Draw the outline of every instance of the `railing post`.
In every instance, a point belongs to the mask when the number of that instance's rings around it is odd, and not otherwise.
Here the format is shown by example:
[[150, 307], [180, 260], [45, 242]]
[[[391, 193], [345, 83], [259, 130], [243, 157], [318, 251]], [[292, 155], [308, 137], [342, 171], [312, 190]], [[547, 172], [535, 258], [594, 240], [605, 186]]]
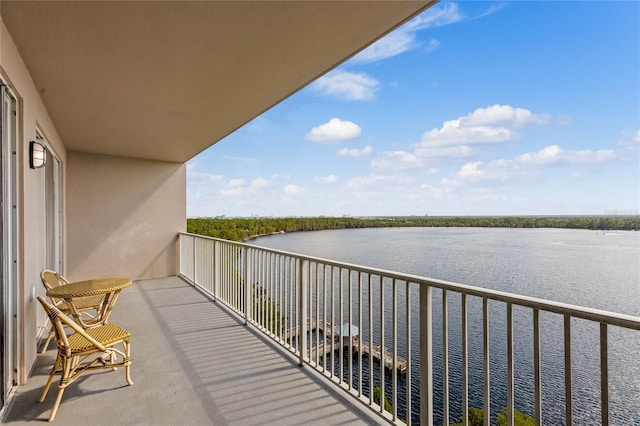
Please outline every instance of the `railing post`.
[[514, 371], [515, 367], [514, 356], [514, 340], [513, 307], [512, 303], [507, 303], [507, 367], [508, 371], [507, 380], [507, 426], [514, 426], [514, 407], [515, 403], [514, 398]]
[[219, 242], [215, 240], [214, 245], [214, 259], [213, 282], [213, 291], [214, 301], [216, 301], [218, 297], [219, 273], [220, 273], [219, 269], [220, 263], [220, 253]]
[[607, 324], [601, 322], [600, 327], [600, 351], [601, 393], [601, 424], [604, 426], [609, 426], [609, 393], [608, 384], [609, 380], [608, 367], [608, 337]]
[[212, 243], [212, 249], [211, 256], [212, 254], [211, 263], [212, 261], [210, 272], [211, 292], [213, 296], [213, 300], [215, 303], [216, 299], [215, 279], [216, 269], [215, 265], [216, 259], [216, 244], [217, 244], [214, 240]]
[[484, 413], [484, 426], [490, 426], [491, 422], [491, 413], [490, 408], [491, 404], [490, 395], [490, 358], [489, 315], [489, 306], [487, 297], [483, 297], [483, 358], [484, 372], [483, 387], [484, 401], [483, 405]]
[[461, 347], [462, 355], [461, 353], [462, 361], [462, 408], [463, 410], [462, 415], [463, 425], [468, 425], [469, 416], [468, 383], [468, 317], [467, 313], [468, 309], [467, 298], [467, 293], [462, 293], [461, 298]]
[[251, 252], [251, 248], [245, 247], [243, 249], [243, 269], [244, 291], [244, 304], [243, 308], [244, 314], [244, 324], [247, 325], [249, 320], [250, 300], [251, 276], [249, 256]]
[[198, 283], [196, 279], [196, 242], [197, 238], [193, 236], [192, 241], [193, 241], [192, 250], [192, 277], [193, 281], [195, 284], [199, 284]]
[[432, 330], [432, 287], [425, 285], [421, 285], [420, 288], [420, 385], [420, 424], [429, 426], [433, 426], [433, 398], [432, 367], [433, 363], [432, 354], [433, 337]]
[[442, 347], [443, 371], [442, 375], [443, 387], [442, 394], [443, 392], [443, 424], [448, 425], [449, 423], [449, 361], [448, 338], [448, 295], [447, 290], [442, 290]]
[[411, 299], [411, 286], [409, 282], [405, 282], [406, 329], [406, 358], [407, 364], [405, 380], [406, 386], [406, 420], [407, 426], [412, 426], [412, 404], [411, 406], [412, 391], [411, 387], [412, 383], [412, 357], [411, 353], [412, 343], [412, 334]]
[[568, 314], [564, 314], [564, 345], [565, 389], [565, 424], [568, 426], [573, 425], [573, 414], [572, 409], [573, 405], [572, 388], [572, 376], [571, 353], [571, 316]]
[[305, 355], [307, 344], [307, 323], [306, 319], [307, 315], [307, 308], [306, 303], [308, 282], [305, 272], [308, 262], [307, 260], [301, 260], [299, 263], [298, 280], [299, 308], [298, 329], [298, 333], [300, 337], [299, 356], [299, 365], [303, 367], [305, 360]]
[[541, 355], [540, 332], [540, 325], [539, 310], [534, 308], [533, 313], [533, 329], [534, 351], [534, 397], [535, 401], [534, 405], [535, 417], [535, 426], [542, 426], [542, 392], [541, 369]]
[[[398, 347], [397, 340], [398, 336], [397, 315], [397, 282], [395, 278], [392, 281], [392, 366], [391, 364], [392, 372], [392, 393], [391, 397], [393, 422], [395, 422], [398, 417], [397, 396], [398, 390], [397, 381], [397, 369]], [[382, 357], [383, 361], [386, 358]]]
[[178, 245], [177, 254], [178, 260], [177, 264], [178, 268], [178, 275], [183, 275], [182, 272], [182, 267], [183, 255], [182, 251], [183, 247], [183, 236], [179, 232], [178, 237]]
[[178, 275], [184, 275], [183, 272], [183, 260], [184, 256], [183, 251], [184, 239], [182, 234], [178, 234], [178, 248], [177, 252], [178, 260]]

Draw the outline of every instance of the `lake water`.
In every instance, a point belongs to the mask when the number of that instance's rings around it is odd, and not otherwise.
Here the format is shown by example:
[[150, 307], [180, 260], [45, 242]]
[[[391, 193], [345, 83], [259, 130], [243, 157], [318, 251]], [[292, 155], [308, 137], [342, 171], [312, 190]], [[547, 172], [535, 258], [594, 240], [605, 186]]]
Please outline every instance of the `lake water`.
[[[307, 232], [275, 235], [252, 240], [251, 244], [328, 259], [417, 275], [621, 313], [640, 316], [640, 233], [550, 229], [456, 228], [377, 228]], [[640, 334], [611, 327], [609, 333], [610, 395], [610, 416], [612, 424], [640, 426]], [[574, 400], [574, 419], [576, 424], [599, 424], [599, 402], [598, 325], [575, 320], [572, 324]], [[562, 332], [562, 317], [544, 313], [541, 317], [542, 336], [543, 412], [544, 424], [564, 424], [564, 390]], [[531, 313], [515, 309], [516, 409], [528, 413], [533, 413], [533, 393]], [[492, 310], [490, 315], [492, 347], [491, 354], [491, 383], [492, 412], [506, 404], [506, 365], [506, 347], [500, 343], [506, 334], [503, 314]], [[470, 406], [482, 407], [482, 347], [481, 308], [470, 302], [469, 352], [470, 356]], [[450, 325], [450, 361], [451, 423], [460, 415], [460, 374], [459, 343], [454, 337], [459, 328], [453, 321]], [[442, 350], [438, 316], [434, 313], [434, 399], [436, 424], [442, 423], [441, 398], [437, 391], [442, 382], [441, 354]], [[456, 303], [451, 303], [450, 318], [457, 316]], [[417, 357], [418, 347], [410, 348]], [[417, 382], [414, 397], [420, 392]]]

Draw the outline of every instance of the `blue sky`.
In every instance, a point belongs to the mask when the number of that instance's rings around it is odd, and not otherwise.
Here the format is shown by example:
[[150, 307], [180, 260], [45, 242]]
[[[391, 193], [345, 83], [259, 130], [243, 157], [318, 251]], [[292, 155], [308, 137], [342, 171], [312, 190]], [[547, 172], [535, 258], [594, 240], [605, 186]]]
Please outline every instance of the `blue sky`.
[[515, 1], [511, 2], [443, 1], [191, 160], [187, 165], [187, 213], [189, 217], [242, 216], [512, 215], [637, 214], [640, 209], [640, 1]]

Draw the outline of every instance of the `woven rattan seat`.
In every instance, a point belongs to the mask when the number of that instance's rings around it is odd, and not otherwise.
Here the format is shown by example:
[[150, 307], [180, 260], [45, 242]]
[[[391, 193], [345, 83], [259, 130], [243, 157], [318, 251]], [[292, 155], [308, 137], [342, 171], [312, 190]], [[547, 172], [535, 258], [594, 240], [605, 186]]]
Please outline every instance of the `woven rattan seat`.
[[[86, 334], [105, 346], [108, 346], [122, 340], [130, 338], [131, 334], [114, 323], [108, 323], [103, 326], [86, 330]], [[83, 352], [89, 350], [95, 346], [92, 342], [79, 333], [76, 333], [68, 337], [69, 349], [73, 353]]]
[[[79, 298], [74, 301], [76, 309], [84, 315], [91, 317], [93, 317], [102, 304], [104, 298], [104, 294], [100, 295]], [[69, 284], [69, 281], [55, 271], [49, 270], [43, 270], [40, 275], [44, 287], [48, 290], [58, 286]], [[52, 304], [60, 309], [65, 314], [70, 315], [71, 313], [70, 309], [63, 299], [56, 298], [50, 298]], [[48, 336], [42, 347], [41, 352], [45, 351], [54, 335], [53, 325], [49, 331]]]
[[[109, 323], [85, 330], [55, 306], [47, 302], [43, 297], [39, 296], [38, 299], [51, 321], [53, 326], [58, 346], [58, 353], [47, 382], [41, 394], [39, 402], [43, 402], [56, 375], [61, 376], [58, 388], [58, 393], [50, 414], [49, 421], [53, 421], [62, 398], [65, 389], [84, 373], [94, 370], [113, 369], [120, 366], [124, 367], [126, 381], [129, 385], [133, 384], [130, 377], [130, 333], [114, 323]], [[74, 333], [68, 336], [65, 331], [65, 326], [71, 329]], [[115, 348], [117, 344], [122, 344], [122, 350]]]

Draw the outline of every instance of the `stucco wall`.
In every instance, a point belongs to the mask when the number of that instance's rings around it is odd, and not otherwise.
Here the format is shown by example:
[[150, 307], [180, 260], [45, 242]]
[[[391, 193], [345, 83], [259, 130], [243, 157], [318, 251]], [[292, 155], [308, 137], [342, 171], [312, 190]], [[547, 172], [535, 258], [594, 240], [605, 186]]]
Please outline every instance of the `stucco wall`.
[[72, 152], [67, 152], [67, 190], [67, 275], [72, 281], [102, 276], [124, 276], [136, 280], [174, 275], [176, 271], [176, 241], [178, 232], [184, 232], [186, 228], [186, 166], [181, 164]]

